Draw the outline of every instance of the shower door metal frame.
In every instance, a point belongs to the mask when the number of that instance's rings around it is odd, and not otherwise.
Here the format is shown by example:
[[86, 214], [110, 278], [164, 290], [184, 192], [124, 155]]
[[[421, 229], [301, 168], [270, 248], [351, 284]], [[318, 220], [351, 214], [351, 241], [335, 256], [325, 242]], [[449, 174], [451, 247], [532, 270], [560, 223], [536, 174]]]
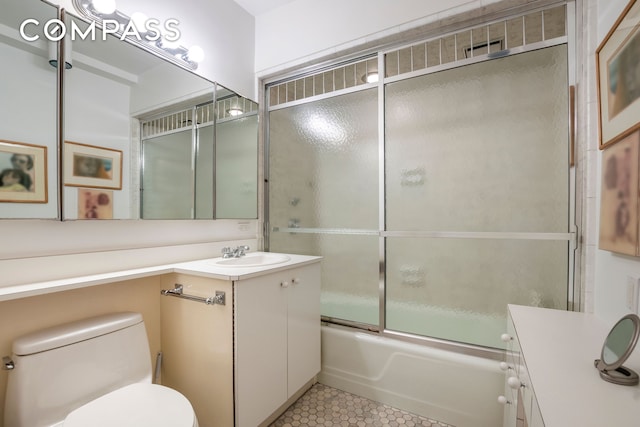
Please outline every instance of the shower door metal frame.
[[[354, 235], [378, 236], [379, 244], [379, 324], [374, 325], [322, 316], [323, 323], [337, 327], [357, 328], [365, 332], [465, 354], [498, 360], [503, 360], [504, 350], [494, 348], [386, 329], [386, 237], [413, 238], [419, 237], [436, 238], [543, 240], [566, 241], [568, 247], [567, 310], [579, 311], [581, 307], [580, 299], [581, 289], [579, 282], [580, 249], [577, 219], [581, 213], [576, 201], [576, 167], [567, 166], [569, 170], [569, 198], [568, 233], [487, 232], [444, 232], [386, 231], [385, 180], [385, 85], [390, 83], [472, 64], [563, 44], [567, 45], [567, 64], [568, 94], [570, 86], [575, 86], [577, 77], [576, 54], [576, 17], [581, 10], [574, 0], [553, 3], [540, 8], [527, 9], [524, 13], [531, 13], [562, 5], [566, 5], [566, 36], [513, 48], [492, 57], [483, 55], [388, 77], [381, 74], [379, 81], [298, 100], [271, 107], [269, 103], [268, 91], [271, 86], [306, 75], [311, 75], [347, 62], [353, 62], [369, 58], [371, 53], [353, 57], [348, 61], [340, 61], [303, 73], [272, 79], [267, 79], [262, 82], [265, 89], [264, 128], [264, 249], [269, 251], [269, 235], [273, 232], [282, 232], [307, 234]], [[378, 142], [379, 230], [318, 228], [298, 228], [270, 227], [269, 214], [269, 112], [319, 100], [368, 89], [378, 87]], [[378, 70], [385, 70], [385, 55], [416, 43], [412, 42], [377, 50]], [[438, 34], [437, 39], [466, 30], [462, 28], [447, 34]], [[569, 126], [576, 126], [573, 118], [569, 117]], [[575, 129], [568, 129], [568, 142]], [[514, 16], [501, 16], [499, 20], [508, 19]], [[576, 114], [567, 105], [568, 114]], [[568, 104], [574, 101], [568, 97]], [[516, 17], [525, 15], [519, 12]]]
[[[192, 113], [192, 121], [191, 125], [177, 129], [161, 132], [149, 137], [140, 136], [140, 169], [139, 178], [140, 186], [139, 211], [141, 219], [148, 219], [143, 217], [144, 191], [145, 153], [145, 142], [153, 139], [159, 137], [182, 132], [191, 132], [191, 157], [190, 170], [191, 176], [190, 180], [191, 192], [191, 218], [175, 218], [178, 219], [197, 219], [197, 181], [196, 177], [197, 173], [197, 160], [200, 148], [200, 129], [209, 127], [213, 127], [213, 150], [215, 154], [216, 139], [216, 120], [203, 125], [199, 123], [198, 112], [198, 108], [208, 103], [198, 104], [188, 108]], [[215, 219], [216, 208], [215, 191], [216, 180], [215, 157], [212, 164], [213, 170], [212, 217], [207, 219]], [[166, 112], [160, 116], [170, 116], [176, 113]], [[146, 119], [142, 121], [148, 121], [154, 119]]]

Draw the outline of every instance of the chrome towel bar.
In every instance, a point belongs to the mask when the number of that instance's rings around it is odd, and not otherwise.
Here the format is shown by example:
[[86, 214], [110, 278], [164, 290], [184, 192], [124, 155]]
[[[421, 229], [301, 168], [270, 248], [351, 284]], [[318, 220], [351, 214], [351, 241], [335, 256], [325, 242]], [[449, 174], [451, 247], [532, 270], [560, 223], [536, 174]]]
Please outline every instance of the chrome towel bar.
[[226, 299], [225, 292], [221, 291], [216, 291], [215, 296], [209, 297], [202, 297], [185, 294], [183, 293], [184, 287], [180, 284], [176, 284], [174, 289], [166, 290], [161, 290], [161, 294], [165, 296], [172, 296], [176, 297], [204, 303], [208, 305], [215, 305], [213, 304], [226, 305]]

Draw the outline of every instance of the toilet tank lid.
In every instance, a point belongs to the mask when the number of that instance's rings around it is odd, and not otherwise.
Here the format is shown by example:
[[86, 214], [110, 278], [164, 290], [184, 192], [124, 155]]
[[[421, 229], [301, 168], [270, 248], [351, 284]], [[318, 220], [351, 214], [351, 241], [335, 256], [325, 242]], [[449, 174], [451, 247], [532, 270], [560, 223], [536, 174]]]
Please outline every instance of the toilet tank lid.
[[141, 323], [143, 320], [141, 313], [129, 312], [107, 314], [80, 320], [55, 326], [34, 332], [17, 338], [13, 343], [12, 350], [15, 355], [23, 356], [50, 350], [100, 336]]

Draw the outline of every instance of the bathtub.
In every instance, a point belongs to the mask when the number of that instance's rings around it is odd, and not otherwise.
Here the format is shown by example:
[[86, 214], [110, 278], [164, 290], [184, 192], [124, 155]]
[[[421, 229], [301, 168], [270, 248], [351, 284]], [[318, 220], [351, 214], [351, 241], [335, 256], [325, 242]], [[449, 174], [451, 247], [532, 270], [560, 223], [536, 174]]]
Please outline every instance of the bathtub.
[[503, 406], [497, 402], [497, 397], [504, 393], [504, 374], [499, 368], [497, 361], [434, 348], [334, 325], [322, 325], [322, 368], [318, 379], [321, 383], [420, 415], [460, 427], [498, 427], [503, 425]]

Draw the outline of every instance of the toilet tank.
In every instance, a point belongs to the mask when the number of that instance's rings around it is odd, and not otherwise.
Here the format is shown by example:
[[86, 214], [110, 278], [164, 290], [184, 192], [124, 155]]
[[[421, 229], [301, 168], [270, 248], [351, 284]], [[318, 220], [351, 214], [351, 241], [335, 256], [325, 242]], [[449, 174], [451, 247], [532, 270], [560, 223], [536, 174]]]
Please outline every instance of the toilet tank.
[[68, 413], [102, 395], [129, 384], [140, 382], [151, 382], [151, 361], [147, 337], [142, 317], [139, 313], [126, 312], [105, 315], [52, 327], [20, 337], [13, 342], [12, 357], [15, 368], [9, 372], [5, 404], [4, 427], [48, 427], [62, 422]]

